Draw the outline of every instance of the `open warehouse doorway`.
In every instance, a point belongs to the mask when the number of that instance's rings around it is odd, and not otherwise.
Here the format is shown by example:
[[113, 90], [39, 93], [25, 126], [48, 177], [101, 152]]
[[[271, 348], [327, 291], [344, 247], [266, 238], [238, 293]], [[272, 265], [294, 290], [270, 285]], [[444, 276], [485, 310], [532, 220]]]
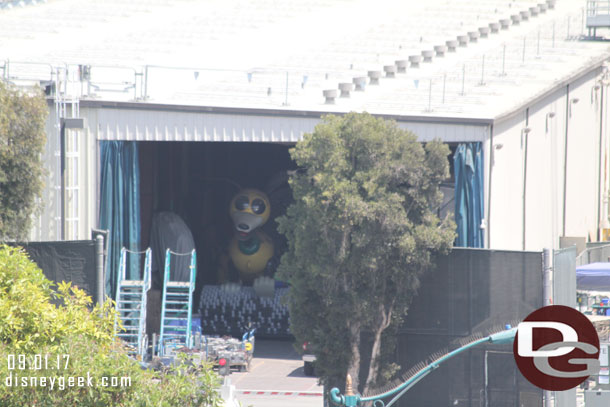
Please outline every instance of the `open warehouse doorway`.
[[[158, 332], [165, 247], [181, 252], [197, 249], [197, 272], [193, 306], [194, 312], [206, 307], [198, 301], [212, 290], [211, 300], [214, 304], [234, 296], [232, 307], [249, 310], [249, 314], [238, 321], [215, 321], [218, 317], [216, 310], [203, 309], [212, 321], [200, 321], [205, 332], [206, 322], [210, 334], [236, 334], [248, 323], [263, 318], [251, 286], [257, 277], [265, 276], [272, 287], [277, 283], [272, 280], [286, 241], [277, 231], [276, 217], [284, 213], [292, 198], [288, 182], [288, 173], [296, 168], [289, 155], [290, 144], [269, 143], [199, 142], [122, 142], [113, 141], [101, 143], [101, 182], [100, 223], [102, 227], [122, 232], [115, 240], [116, 245], [126, 246], [131, 250], [142, 250], [148, 247], [153, 248], [152, 286], [147, 316], [149, 333]], [[107, 293], [114, 293], [113, 283], [117, 277], [118, 264], [111, 261], [107, 271]], [[284, 334], [288, 330], [287, 312], [276, 298], [269, 306], [269, 317], [281, 307]], [[253, 218], [255, 222], [243, 239], [237, 239], [236, 225], [242, 226]], [[229, 292], [219, 290], [220, 283], [231, 283]], [[244, 211], [243, 192], [244, 188], [249, 199]], [[173, 246], [172, 240], [181, 244], [188, 242], [187, 246]], [[102, 222], [109, 212], [113, 220]], [[237, 261], [247, 257], [244, 265]], [[114, 247], [114, 253], [120, 252], [120, 247]], [[238, 248], [236, 256], [232, 250]]]
[[[178, 236], [175, 228], [159, 228], [155, 223], [160, 214], [169, 214], [180, 223], [180, 232], [188, 235], [192, 245], [186, 252], [194, 248], [197, 252], [197, 273], [193, 309], [201, 312], [203, 331], [208, 322], [208, 333], [236, 335], [248, 323], [261, 324], [262, 319], [268, 323], [270, 335], [289, 334], [286, 313], [279, 310], [279, 301], [272, 301], [268, 312], [260, 312], [260, 298], [251, 290], [255, 279], [260, 276], [272, 278], [285, 248], [285, 240], [277, 231], [276, 218], [284, 213], [292, 198], [288, 182], [289, 173], [297, 169], [288, 152], [293, 143], [149, 141], [102, 141], [102, 166], [107, 161], [126, 165], [124, 169], [112, 171], [121, 178], [108, 182], [104, 180], [105, 171], [102, 167], [102, 189], [107, 184], [125, 184], [131, 187], [128, 192], [119, 189], [112, 199], [102, 193], [100, 214], [107, 203], [131, 196], [137, 197], [137, 205], [120, 205], [131, 212], [119, 212], [123, 228], [133, 232], [138, 238], [131, 241], [114, 239], [124, 245], [132, 244], [132, 251], [152, 247], [158, 258], [156, 270], [153, 265], [153, 288], [148, 327], [154, 332], [159, 325], [158, 301], [154, 300], [155, 295], [160, 296], [164, 246], [155, 251], [154, 236]], [[231, 253], [236, 237], [236, 226], [242, 224], [232, 216], [239, 205], [238, 192], [245, 188], [266, 193], [265, 219], [255, 225], [273, 244], [273, 250], [263, 259], [262, 266], [250, 278], [239, 270]], [[457, 182], [453, 165], [458, 145], [451, 145], [449, 160], [452, 168], [450, 177], [442, 187], [445, 198], [439, 209], [439, 216], [450, 215], [454, 206], [454, 186]], [[113, 160], [107, 160], [104, 154], [110, 144], [120, 152]], [[226, 307], [237, 308], [237, 312], [229, 312], [230, 317], [218, 319], [220, 311], [226, 312]], [[257, 199], [248, 192], [245, 197], [252, 210]], [[240, 251], [258, 250], [258, 246], [248, 246], [239, 241]], [[108, 270], [110, 283], [116, 279], [116, 266]], [[280, 328], [273, 322], [279, 311], [284, 322]], [[202, 303], [206, 298], [211, 302], [209, 307]], [[245, 299], [237, 295], [248, 291]], [[224, 286], [219, 285], [227, 282], [236, 284]]]
[[150, 235], [154, 213], [171, 212], [180, 216], [192, 233], [198, 254], [198, 288], [203, 284], [216, 284], [223, 281], [237, 281], [233, 271], [224, 277], [218, 268], [222, 253], [230, 242], [234, 229], [230, 213], [231, 199], [242, 189], [257, 189], [268, 195], [271, 205], [269, 218], [262, 227], [274, 240], [278, 238], [274, 219], [283, 212], [290, 201], [290, 190], [287, 183], [287, 172], [296, 168], [289, 156], [289, 144], [188, 142], [139, 142], [142, 246], [147, 247], [150, 243]]

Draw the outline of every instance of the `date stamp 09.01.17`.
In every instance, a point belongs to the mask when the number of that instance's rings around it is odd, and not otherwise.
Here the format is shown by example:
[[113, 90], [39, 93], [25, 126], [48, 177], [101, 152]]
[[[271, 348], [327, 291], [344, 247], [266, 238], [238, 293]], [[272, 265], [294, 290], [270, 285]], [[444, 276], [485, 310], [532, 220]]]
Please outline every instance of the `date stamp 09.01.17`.
[[36, 370], [65, 370], [69, 368], [70, 354], [56, 354], [58, 355], [42, 354], [27, 355], [23, 354], [9, 354], [7, 357], [7, 366], [9, 371], [19, 370], [17, 371]]

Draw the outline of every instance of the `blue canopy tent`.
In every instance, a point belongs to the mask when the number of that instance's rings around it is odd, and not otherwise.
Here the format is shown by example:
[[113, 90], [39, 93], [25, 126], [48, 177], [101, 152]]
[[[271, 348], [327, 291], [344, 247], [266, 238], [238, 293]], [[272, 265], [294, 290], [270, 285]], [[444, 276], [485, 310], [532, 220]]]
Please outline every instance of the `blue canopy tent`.
[[592, 263], [576, 267], [577, 288], [578, 290], [601, 291], [610, 291], [610, 262], [601, 262], [597, 263]]

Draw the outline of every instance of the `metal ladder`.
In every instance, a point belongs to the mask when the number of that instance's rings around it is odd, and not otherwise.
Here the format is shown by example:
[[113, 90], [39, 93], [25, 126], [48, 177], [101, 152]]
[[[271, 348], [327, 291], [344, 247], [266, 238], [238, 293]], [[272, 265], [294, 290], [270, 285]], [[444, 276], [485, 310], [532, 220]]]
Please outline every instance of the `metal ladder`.
[[[128, 250], [122, 247], [120, 257], [120, 266], [117, 278], [116, 304], [116, 308], [124, 330], [117, 333], [117, 336], [125, 342], [128, 346], [131, 354], [135, 354], [143, 360], [147, 351], [148, 339], [146, 332], [147, 293], [151, 286], [151, 248], [140, 252]], [[142, 276], [142, 280], [128, 280], [126, 276], [127, 260], [128, 254], [139, 255], [145, 254], [145, 261]]]
[[[196, 253], [195, 249], [188, 253], [175, 253], [167, 248], [165, 258], [164, 281], [162, 299], [162, 305], [160, 329], [159, 342], [159, 355], [166, 356], [176, 347], [181, 346], [192, 347], [191, 330], [193, 292], [195, 288], [196, 266]], [[191, 256], [190, 267], [190, 281], [185, 282], [179, 281], [172, 281], [170, 278], [170, 263], [172, 255], [177, 256]]]

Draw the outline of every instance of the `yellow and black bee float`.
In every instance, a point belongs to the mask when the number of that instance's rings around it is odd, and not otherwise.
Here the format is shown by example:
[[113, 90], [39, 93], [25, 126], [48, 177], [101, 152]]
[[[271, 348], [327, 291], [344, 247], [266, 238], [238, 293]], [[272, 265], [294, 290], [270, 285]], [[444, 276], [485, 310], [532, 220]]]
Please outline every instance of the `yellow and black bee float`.
[[229, 245], [229, 258], [239, 273], [240, 280], [244, 283], [250, 284], [263, 273], [269, 261], [274, 255], [274, 244], [270, 237], [259, 228], [268, 221], [271, 211], [271, 207], [269, 199], [265, 193], [255, 189], [242, 189], [232, 199], [230, 205], [230, 214], [234, 227], [234, 234]]

